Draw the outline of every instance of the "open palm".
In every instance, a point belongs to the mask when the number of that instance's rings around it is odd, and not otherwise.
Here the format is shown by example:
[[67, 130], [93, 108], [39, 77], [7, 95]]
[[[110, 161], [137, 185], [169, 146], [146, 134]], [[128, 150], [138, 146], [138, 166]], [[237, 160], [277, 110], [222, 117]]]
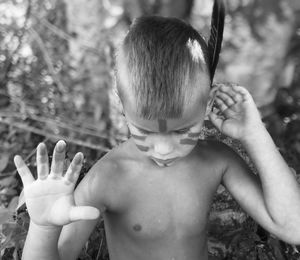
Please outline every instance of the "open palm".
[[45, 146], [42, 142], [37, 148], [37, 168], [38, 176], [37, 180], [34, 179], [30, 171], [20, 156], [15, 156], [15, 163], [18, 171], [23, 183], [25, 199], [29, 214], [33, 222], [38, 225], [53, 225], [60, 226], [65, 225], [77, 220], [86, 219], [94, 219], [98, 217], [99, 213], [98, 209], [88, 206], [76, 206], [74, 199], [74, 188], [80, 172], [83, 157], [81, 153], [76, 154], [65, 175], [63, 175], [63, 165], [65, 157], [65, 144], [63, 141], [59, 141], [54, 150], [50, 174], [49, 173], [49, 167], [47, 151]]

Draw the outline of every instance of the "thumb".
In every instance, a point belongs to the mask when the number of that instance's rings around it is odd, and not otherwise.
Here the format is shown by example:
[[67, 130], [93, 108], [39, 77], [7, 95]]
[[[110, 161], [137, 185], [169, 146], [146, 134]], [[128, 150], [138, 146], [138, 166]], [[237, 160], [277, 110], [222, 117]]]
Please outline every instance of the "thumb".
[[94, 207], [88, 206], [75, 206], [71, 208], [69, 215], [70, 221], [86, 220], [90, 220], [97, 219], [100, 215], [100, 213], [98, 209]]
[[216, 128], [217, 128], [220, 132], [222, 127], [223, 121], [223, 119], [219, 117], [219, 116], [212, 112], [208, 115], [210, 120]]

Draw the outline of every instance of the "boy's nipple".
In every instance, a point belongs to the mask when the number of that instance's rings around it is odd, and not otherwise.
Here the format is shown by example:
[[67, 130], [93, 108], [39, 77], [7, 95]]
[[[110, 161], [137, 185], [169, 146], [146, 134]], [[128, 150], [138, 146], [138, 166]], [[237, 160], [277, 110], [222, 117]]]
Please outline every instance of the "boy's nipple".
[[142, 226], [140, 224], [136, 224], [133, 226], [133, 230], [138, 232], [142, 230]]

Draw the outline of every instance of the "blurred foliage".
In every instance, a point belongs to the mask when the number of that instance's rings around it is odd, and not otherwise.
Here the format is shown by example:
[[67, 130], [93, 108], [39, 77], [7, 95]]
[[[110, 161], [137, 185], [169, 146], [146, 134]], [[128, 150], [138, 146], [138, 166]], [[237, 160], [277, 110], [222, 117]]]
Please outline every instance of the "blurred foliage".
[[[66, 7], [63, 1], [55, 0], [2, 0], [0, 4], [0, 207], [0, 250], [2, 259], [20, 259], [21, 254], [29, 223], [29, 219], [24, 202], [21, 183], [13, 164], [13, 155], [21, 154], [35, 175], [35, 148], [39, 142], [45, 142], [51, 152], [57, 139], [65, 139], [68, 144], [66, 165], [77, 151], [81, 151], [87, 156], [81, 175], [82, 179], [89, 168], [113, 146], [126, 138], [126, 131], [117, 136], [118, 126], [110, 124], [110, 115], [104, 111], [104, 118], [98, 118], [91, 102], [93, 93], [86, 87], [88, 74], [83, 67], [79, 72], [74, 66], [70, 52], [70, 41], [76, 38], [76, 34], [68, 33], [66, 13]], [[210, 219], [209, 238], [209, 253], [217, 259], [287, 259], [291, 260], [300, 258], [297, 247], [286, 244], [273, 237], [251, 220], [239, 207], [224, 188], [220, 187], [215, 197]], [[291, 167], [300, 173], [300, 33], [300, 14], [298, 19], [287, 60], [291, 58], [296, 65], [292, 85], [279, 89], [272, 111], [264, 120], [280, 151]], [[113, 69], [111, 36], [121, 28], [128, 28], [128, 12], [121, 10], [129, 1], [119, 0], [114, 7], [108, 0], [103, 2], [103, 8], [107, 13], [102, 30], [103, 50], [88, 49], [102, 57], [100, 67], [108, 73], [105, 83], [110, 82]], [[80, 259], [89, 259], [108, 260], [108, 255], [103, 224], [102, 220], [82, 251]], [[246, 156], [238, 144], [221, 136], [208, 126], [207, 135], [213, 135], [232, 146], [247, 160]], [[259, 25], [266, 15], [249, 9], [247, 15], [251, 16], [255, 13], [253, 28]], [[269, 4], [271, 0], [263, 2], [255, 0], [252, 8], [260, 10], [260, 4]]]

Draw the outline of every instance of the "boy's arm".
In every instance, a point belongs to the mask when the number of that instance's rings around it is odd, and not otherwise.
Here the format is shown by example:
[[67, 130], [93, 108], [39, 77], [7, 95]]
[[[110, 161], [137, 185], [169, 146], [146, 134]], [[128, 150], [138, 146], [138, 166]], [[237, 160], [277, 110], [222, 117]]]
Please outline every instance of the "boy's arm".
[[227, 157], [228, 163], [223, 176], [223, 183], [243, 208], [258, 222], [269, 231], [287, 242], [295, 244], [300, 244], [300, 191], [299, 186], [292, 172], [278, 151], [272, 139], [265, 128], [261, 120], [258, 112], [253, 100], [248, 91], [241, 87], [228, 87], [222, 86], [219, 90], [216, 96], [216, 102], [222, 113], [223, 117], [211, 112], [210, 119], [219, 130], [230, 137], [240, 140], [253, 162], [257, 169], [259, 177], [251, 173], [243, 161], [231, 152], [227, 151]]
[[57, 242], [61, 231], [61, 227], [50, 227], [37, 225], [31, 221], [26, 239], [23, 250], [22, 257], [23, 260], [30, 259], [55, 259], [60, 260], [59, 254], [57, 248]]
[[[90, 170], [81, 181], [77, 187], [74, 193], [75, 204], [79, 206], [80, 205], [87, 205], [92, 206], [98, 208], [103, 214], [105, 210], [105, 188], [106, 182], [104, 176], [109, 167], [104, 167], [105, 163], [99, 161]], [[62, 259], [67, 260], [76, 259], [84, 246], [99, 220], [99, 218], [94, 220], [83, 220], [71, 223], [63, 227], [61, 234], [59, 238], [58, 245], [59, 253]]]

